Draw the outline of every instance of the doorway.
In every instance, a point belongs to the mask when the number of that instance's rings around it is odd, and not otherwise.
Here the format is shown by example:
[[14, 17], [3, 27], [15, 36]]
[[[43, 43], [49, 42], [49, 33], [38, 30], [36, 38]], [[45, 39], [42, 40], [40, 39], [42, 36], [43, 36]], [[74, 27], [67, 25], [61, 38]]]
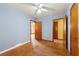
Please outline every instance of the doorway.
[[35, 23], [36, 22], [32, 21], [30, 23], [30, 35], [31, 37], [30, 36], [31, 41], [35, 40]]
[[41, 21], [31, 21], [30, 24], [30, 37], [31, 35], [30, 39], [33, 40], [42, 40], [42, 25]]
[[67, 23], [66, 19], [67, 21], [66, 16], [63, 17], [65, 18], [61, 18], [53, 20], [53, 39], [55, 43], [59, 44], [59, 46], [62, 46], [60, 47], [66, 50], [67, 48], [67, 28], [66, 24], [67, 26], [66, 22]]
[[53, 22], [53, 38], [54, 42], [62, 46], [63, 46], [63, 28], [64, 30], [63, 25], [63, 18], [59, 18], [61, 19], [55, 19]]
[[63, 19], [57, 19], [53, 21], [53, 39], [56, 40], [63, 40]]

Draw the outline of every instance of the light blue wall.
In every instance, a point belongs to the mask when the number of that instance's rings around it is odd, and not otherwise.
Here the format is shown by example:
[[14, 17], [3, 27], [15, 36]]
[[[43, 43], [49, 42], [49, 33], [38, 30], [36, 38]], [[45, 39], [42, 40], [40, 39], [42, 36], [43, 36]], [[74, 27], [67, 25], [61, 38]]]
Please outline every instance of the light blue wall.
[[9, 8], [2, 5], [0, 5], [0, 51], [2, 51], [6, 49], [10, 48], [20, 43], [26, 42], [29, 41], [30, 37], [29, 26], [30, 25], [29, 22], [29, 17], [25, 16], [25, 15], [20, 13], [16, 11], [10, 10]]
[[42, 39], [47, 40], [52, 40], [52, 23], [50, 17], [47, 18], [43, 19], [42, 20]]

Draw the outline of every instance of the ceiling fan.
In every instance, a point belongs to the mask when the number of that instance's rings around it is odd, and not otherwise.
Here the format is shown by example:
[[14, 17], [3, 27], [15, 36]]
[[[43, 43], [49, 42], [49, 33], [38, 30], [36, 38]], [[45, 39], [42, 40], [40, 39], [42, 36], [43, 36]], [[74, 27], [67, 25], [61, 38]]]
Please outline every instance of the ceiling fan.
[[40, 14], [42, 10], [43, 11], [45, 12], [52, 11], [57, 11], [53, 8], [52, 8], [45, 6], [41, 3], [34, 3], [36, 4], [32, 3], [28, 3], [27, 5], [29, 5], [34, 6], [34, 7], [36, 10], [35, 14]]

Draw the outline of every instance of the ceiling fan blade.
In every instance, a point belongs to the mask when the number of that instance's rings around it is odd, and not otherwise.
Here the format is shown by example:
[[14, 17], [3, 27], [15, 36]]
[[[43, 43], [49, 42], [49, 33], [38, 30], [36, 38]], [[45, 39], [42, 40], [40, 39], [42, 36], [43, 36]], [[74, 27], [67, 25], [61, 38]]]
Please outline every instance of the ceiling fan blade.
[[44, 6], [41, 8], [53, 11], [56, 11], [56, 9], [47, 7], [45, 6]]
[[47, 12], [49, 10], [42, 8], [39, 10]]
[[[41, 3], [28, 3], [25, 5], [37, 6], [41, 5], [39, 4]], [[24, 2], [24, 4], [25, 4], [25, 3]]]
[[35, 4], [31, 3], [24, 3], [24, 4], [32, 6], [37, 6]]

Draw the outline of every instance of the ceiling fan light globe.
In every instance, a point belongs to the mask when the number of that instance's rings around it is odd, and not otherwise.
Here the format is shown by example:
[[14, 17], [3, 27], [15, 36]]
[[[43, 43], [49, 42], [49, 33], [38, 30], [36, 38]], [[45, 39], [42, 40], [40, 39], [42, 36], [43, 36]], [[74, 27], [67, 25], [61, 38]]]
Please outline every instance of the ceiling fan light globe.
[[37, 14], [40, 14], [41, 12], [41, 10], [39, 10], [38, 9]]

